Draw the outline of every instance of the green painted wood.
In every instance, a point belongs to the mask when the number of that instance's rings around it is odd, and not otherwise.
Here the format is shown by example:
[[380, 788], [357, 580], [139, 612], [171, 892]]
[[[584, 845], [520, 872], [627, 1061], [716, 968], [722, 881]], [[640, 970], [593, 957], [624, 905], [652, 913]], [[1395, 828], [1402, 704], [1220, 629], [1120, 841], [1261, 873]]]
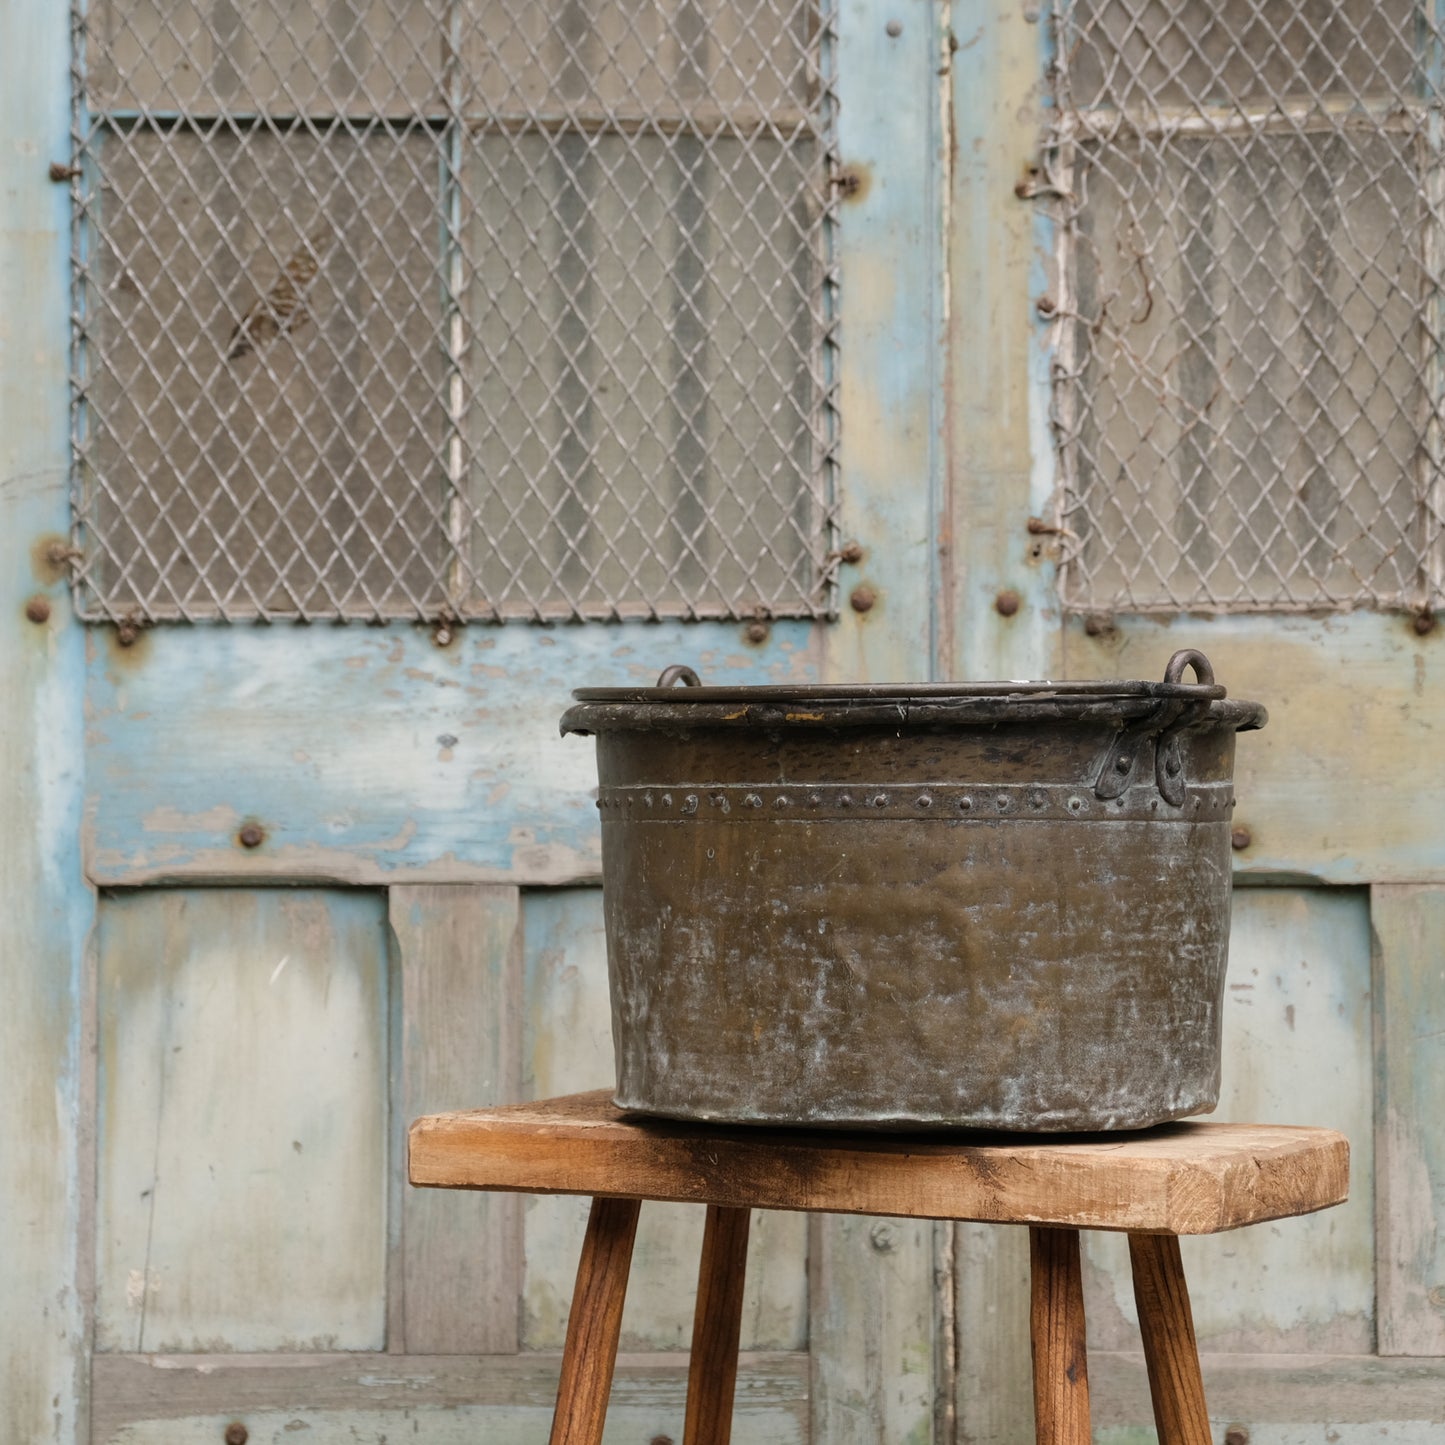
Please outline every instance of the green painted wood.
[[[78, 1245], [83, 1213], [83, 964], [93, 902], [81, 872], [78, 843], [82, 799], [81, 632], [71, 621], [64, 576], [45, 554], [68, 530], [68, 188], [48, 180], [48, 165], [69, 156], [67, 7], [47, 0], [13, 0], [0, 8], [0, 539], [0, 888], [0, 955], [4, 981], [0, 1020], [0, 1068], [5, 1105], [0, 1111], [0, 1302], [0, 1440], [71, 1443], [85, 1418], [87, 1274]], [[25, 610], [32, 599], [50, 608], [48, 621], [30, 621]]]
[[[559, 1376], [559, 1356], [526, 1354], [508, 1357], [348, 1356], [171, 1357], [101, 1356], [96, 1361], [95, 1445], [186, 1445], [221, 1440], [229, 1423], [245, 1424], [252, 1445], [382, 1445], [403, 1440], [424, 1445], [545, 1445]], [[806, 1354], [744, 1355], [740, 1362], [733, 1440], [739, 1445], [803, 1445], [807, 1441], [808, 1363]], [[644, 1445], [659, 1438], [681, 1439], [685, 1404], [686, 1358], [675, 1355], [619, 1357], [604, 1445]]]
[[1376, 1042], [1378, 1349], [1382, 1355], [1445, 1356], [1445, 1131], [1440, 1124], [1445, 1093], [1445, 887], [1378, 884], [1372, 891], [1372, 920], [1376, 942], [1375, 974]]
[[[1344, 1206], [1317, 1214], [1182, 1243], [1200, 1349], [1226, 1352], [1365, 1354], [1374, 1344], [1374, 1220], [1369, 898], [1362, 890], [1249, 888], [1236, 891], [1225, 1002], [1223, 1091], [1216, 1119], [1329, 1126], [1343, 1131], [1351, 1142], [1351, 1198]], [[1102, 1349], [1132, 1348], [1139, 1337], [1124, 1239], [1089, 1234], [1086, 1245], [1086, 1282], [1091, 1338]]]
[[98, 927], [98, 1152], [96, 1226], [96, 1348], [103, 1350], [378, 1350], [384, 1343], [387, 1074], [386, 1017], [388, 955], [383, 898], [376, 894], [289, 890], [150, 890], [105, 897]]
[[[611, 1085], [615, 1077], [600, 892], [589, 888], [525, 893], [525, 1093], [538, 1098]], [[642, 1208], [622, 1325], [623, 1349], [687, 1350], [691, 1340], [694, 1296], [705, 1211], [701, 1206], [649, 1204]], [[752, 1216], [741, 1341], [745, 1350], [807, 1348], [807, 1229], [805, 1216], [759, 1211]], [[524, 1347], [536, 1350], [561, 1349], [588, 1209], [586, 1198], [529, 1197], [525, 1217], [525, 1276], [522, 1299]]]
[[[387, 900], [400, 977], [400, 1092], [395, 1122], [403, 1124], [425, 1113], [513, 1102], [521, 1096], [521, 970], [520, 901], [518, 890], [507, 885], [415, 885], [390, 889]], [[400, 1188], [400, 1270], [391, 1274], [389, 1350], [423, 1354], [512, 1353], [519, 1347], [518, 1308], [521, 1278], [521, 1200], [513, 1196]]]

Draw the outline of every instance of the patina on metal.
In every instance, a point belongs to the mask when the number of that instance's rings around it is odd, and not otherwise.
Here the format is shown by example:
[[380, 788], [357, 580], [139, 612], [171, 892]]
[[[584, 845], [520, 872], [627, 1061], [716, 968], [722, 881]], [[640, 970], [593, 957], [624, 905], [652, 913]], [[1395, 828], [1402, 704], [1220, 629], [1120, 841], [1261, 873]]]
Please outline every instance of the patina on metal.
[[606, 925], [621, 1108], [684, 1119], [863, 1128], [966, 1127], [1056, 1131], [1136, 1128], [1213, 1109], [1219, 1094], [1221, 1009], [1228, 939], [1235, 733], [1265, 724], [1260, 704], [1228, 699], [1203, 654], [1185, 650], [1171, 659], [1163, 682], [1128, 681], [709, 688], [686, 666], [669, 667], [656, 688], [578, 690], [561, 730], [597, 736]]

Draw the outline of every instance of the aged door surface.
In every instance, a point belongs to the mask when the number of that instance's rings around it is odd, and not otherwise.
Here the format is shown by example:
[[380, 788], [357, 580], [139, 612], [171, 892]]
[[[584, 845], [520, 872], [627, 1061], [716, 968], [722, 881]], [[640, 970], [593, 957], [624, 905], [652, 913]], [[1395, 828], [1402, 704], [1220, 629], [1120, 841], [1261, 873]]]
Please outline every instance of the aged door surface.
[[[1233, 694], [1264, 701], [1272, 723], [1240, 743], [1237, 875], [1223, 1114], [1342, 1127], [1355, 1148], [1352, 1202], [1336, 1212], [1197, 1243], [1188, 1255], [1217, 1438], [1263, 1445], [1435, 1441], [1445, 1429], [1445, 1147], [1435, 1104], [1445, 1072], [1445, 801], [1433, 730], [1440, 697], [1440, 31], [1432, 7], [1400, 4], [1165, 6], [1150, 0], [654, 3], [528, 5], [491, 0], [13, 3], [0, 12], [0, 498], [4, 944], [0, 1438], [19, 1441], [346, 1440], [543, 1441], [584, 1212], [578, 1202], [413, 1195], [402, 1184], [401, 1130], [416, 1112], [607, 1084], [611, 1070], [588, 746], [554, 732], [572, 685], [648, 680], [677, 660], [715, 681], [1157, 675], [1176, 646], [1202, 647]], [[754, 1223], [737, 1441], [1030, 1441], [1022, 1238], [985, 1227], [775, 1216]], [[609, 1439], [678, 1439], [700, 1218], [685, 1208], [644, 1210]], [[1096, 1439], [1131, 1445], [1154, 1435], [1121, 1250], [1098, 1238], [1087, 1255]]]
[[[1148, 0], [1060, 0], [1052, 7], [955, 6], [951, 365], [955, 639], [944, 667], [963, 675], [1155, 676], [1174, 647], [1200, 647], [1232, 694], [1265, 702], [1269, 727], [1238, 740], [1234, 924], [1225, 1009], [1224, 1118], [1332, 1125], [1350, 1136], [1354, 1165], [1349, 1205], [1315, 1217], [1193, 1242], [1186, 1250], [1216, 1440], [1263, 1445], [1438, 1440], [1445, 1431], [1445, 1297], [1441, 1278], [1445, 1191], [1441, 1114], [1445, 838], [1436, 719], [1444, 678], [1440, 655], [1440, 22], [1437, 8], [1413, 4], [1161, 5]], [[992, 1445], [1031, 1441], [1021, 1241], [999, 1231], [965, 1226], [957, 1234], [958, 1437]], [[1086, 1258], [1095, 1438], [1116, 1445], [1154, 1439], [1122, 1242], [1096, 1236]]]
[[[418, 1112], [607, 1085], [611, 1070], [590, 746], [555, 730], [573, 685], [647, 680], [681, 660], [714, 682], [931, 676], [942, 507], [944, 96], [950, 51], [940, 10], [792, 0], [562, 4], [405, 0], [387, 4], [107, 0], [74, 9], [27, 0], [3, 13], [3, 471], [6, 976], [0, 1186], [12, 1244], [0, 1254], [0, 1436], [14, 1441], [544, 1440], [584, 1212], [578, 1202], [413, 1194], [404, 1185], [403, 1128]], [[773, 1215], [754, 1227], [737, 1439], [923, 1439], [946, 1414], [946, 1230]], [[642, 1221], [609, 1439], [678, 1439], [701, 1215], [658, 1207]]]

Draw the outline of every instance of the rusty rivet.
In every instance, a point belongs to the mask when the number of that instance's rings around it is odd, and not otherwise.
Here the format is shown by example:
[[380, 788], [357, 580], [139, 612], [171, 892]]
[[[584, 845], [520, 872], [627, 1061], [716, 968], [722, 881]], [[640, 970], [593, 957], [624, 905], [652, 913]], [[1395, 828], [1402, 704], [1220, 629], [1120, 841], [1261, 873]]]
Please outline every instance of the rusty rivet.
[[1248, 1430], [1243, 1427], [1234, 1426], [1227, 1429], [1224, 1438], [1224, 1445], [1249, 1445], [1250, 1435]]
[[994, 605], [997, 612], [1004, 617], [1011, 617], [1017, 614], [1021, 605], [1021, 599], [1019, 593], [1013, 589], [1004, 589], [997, 594]]
[[26, 618], [33, 623], [42, 624], [48, 621], [51, 615], [51, 606], [49, 601], [46, 597], [38, 595], [30, 598], [26, 603], [25, 612]]
[[1234, 850], [1241, 851], [1251, 846], [1252, 840], [1251, 830], [1246, 826], [1241, 826], [1234, 827], [1231, 833], [1231, 845]]
[[840, 197], [847, 198], [857, 195], [863, 188], [863, 177], [856, 169], [844, 168], [837, 173], [835, 181], [836, 188]]
[[249, 1438], [248, 1428], [242, 1422], [232, 1422], [225, 1428], [224, 1437], [225, 1445], [245, 1445]]
[[757, 620], [748, 624], [745, 630], [746, 640], [751, 643], [760, 644], [768, 640], [770, 633], [770, 628], [768, 622]]
[[244, 848], [253, 849], [260, 846], [265, 841], [265, 832], [258, 823], [247, 823], [242, 826], [237, 835], [238, 841]]
[[1090, 613], [1084, 617], [1083, 627], [1086, 634], [1092, 637], [1097, 637], [1112, 634], [1115, 630], [1115, 625], [1113, 617], [1106, 613]]
[[130, 647], [137, 641], [139, 634], [139, 628], [135, 623], [128, 621], [117, 624], [116, 635], [117, 644], [123, 647]]
[[902, 23], [896, 19], [890, 19], [885, 26], [886, 33], [891, 38], [897, 38], [901, 36], [903, 29]]
[[838, 551], [838, 556], [841, 561], [854, 566], [863, 559], [864, 550], [861, 544], [855, 540], [850, 540]]
[[854, 611], [860, 613], [865, 613], [869, 611], [877, 604], [877, 593], [871, 586], [861, 585], [854, 589], [850, 595], [850, 604]]
[[1436, 625], [1436, 619], [1433, 613], [1427, 610], [1422, 610], [1415, 614], [1412, 621], [1413, 628], [1416, 633], [1423, 636], [1433, 631]]
[[1035, 309], [1040, 316], [1050, 317], [1056, 314], [1059, 305], [1053, 296], [1046, 294], [1038, 297], [1035, 303]]
[[81, 175], [80, 167], [68, 165], [62, 162], [51, 162], [48, 168], [48, 176], [51, 181], [57, 183], [66, 182]]

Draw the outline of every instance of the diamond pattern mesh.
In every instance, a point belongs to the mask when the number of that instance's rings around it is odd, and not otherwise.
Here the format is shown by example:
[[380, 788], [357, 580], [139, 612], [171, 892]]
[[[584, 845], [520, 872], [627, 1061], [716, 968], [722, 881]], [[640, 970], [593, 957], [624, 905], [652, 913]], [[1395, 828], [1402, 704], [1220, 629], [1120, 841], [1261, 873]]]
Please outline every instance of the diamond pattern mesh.
[[832, 12], [811, 0], [91, 0], [75, 9], [75, 563], [81, 615], [129, 622], [290, 617], [550, 618], [815, 616], [830, 610], [836, 275], [830, 252], [835, 173]]
[[1300, 610], [1368, 605], [1428, 609], [1441, 601], [1442, 223], [1445, 219], [1445, 40], [1433, 6], [1397, 0], [1057, 0], [1051, 131], [1039, 188], [1057, 207], [1061, 250], [1054, 404], [1062, 467], [1063, 595], [1072, 610]]

